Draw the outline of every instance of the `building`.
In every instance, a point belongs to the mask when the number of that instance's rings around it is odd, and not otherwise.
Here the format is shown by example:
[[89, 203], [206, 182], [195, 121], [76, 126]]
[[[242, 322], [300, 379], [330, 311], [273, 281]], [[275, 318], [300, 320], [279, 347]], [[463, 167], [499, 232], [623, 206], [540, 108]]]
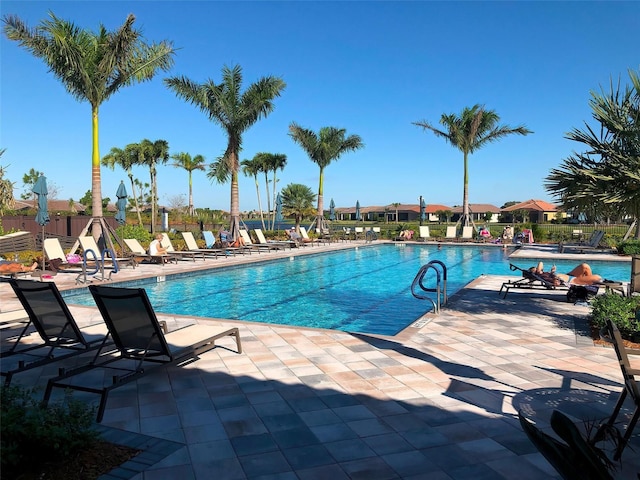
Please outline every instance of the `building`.
[[525, 213], [529, 222], [536, 223], [548, 223], [554, 220], [557, 220], [559, 215], [563, 218], [566, 217], [566, 213], [562, 212], [554, 205], [546, 201], [532, 199], [501, 209], [504, 220], [508, 222], [520, 221], [519, 222], [525, 221], [524, 215]]

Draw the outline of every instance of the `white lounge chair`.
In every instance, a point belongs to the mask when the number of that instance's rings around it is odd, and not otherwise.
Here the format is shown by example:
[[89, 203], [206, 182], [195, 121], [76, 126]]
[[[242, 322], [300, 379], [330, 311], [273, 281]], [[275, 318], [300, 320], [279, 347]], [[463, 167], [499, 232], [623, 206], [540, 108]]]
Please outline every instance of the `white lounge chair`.
[[431, 240], [430, 231], [430, 230], [429, 226], [419, 226], [419, 235], [418, 240], [423, 241]]
[[177, 258], [172, 255], [168, 254], [151, 255], [147, 253], [137, 239], [123, 239], [128, 249], [132, 251], [132, 255], [136, 261], [152, 260], [163, 265], [169, 262], [177, 262]]
[[181, 259], [190, 258], [195, 262], [197, 256], [205, 261], [205, 254], [201, 251], [193, 251], [189, 250], [185, 251], [179, 251], [174, 248], [168, 234], [163, 232], [161, 233], [162, 237], [161, 245], [166, 249], [168, 253], [172, 255], [177, 256]]
[[457, 239], [456, 230], [456, 226], [447, 226], [446, 228], [446, 232], [445, 236], [440, 238], [440, 240], [455, 240]]
[[198, 252], [202, 252], [203, 255], [216, 257], [216, 259], [218, 255], [226, 256], [224, 250], [215, 248], [199, 248], [195, 238], [192, 232], [181, 232], [181, 234], [189, 251]]
[[472, 226], [463, 226], [462, 229], [462, 234], [460, 238], [460, 240], [465, 241], [473, 241], [473, 234], [474, 230]]
[[273, 249], [282, 249], [291, 248], [297, 246], [295, 242], [289, 241], [268, 241], [264, 235], [261, 229], [257, 228], [253, 230], [260, 245], [266, 245]]

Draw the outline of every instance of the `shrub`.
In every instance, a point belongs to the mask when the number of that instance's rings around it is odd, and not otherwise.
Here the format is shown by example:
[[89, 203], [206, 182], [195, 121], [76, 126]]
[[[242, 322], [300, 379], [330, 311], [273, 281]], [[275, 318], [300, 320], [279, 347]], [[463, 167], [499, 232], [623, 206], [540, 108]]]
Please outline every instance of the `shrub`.
[[640, 308], [640, 296], [624, 297], [617, 294], [612, 293], [596, 296], [591, 302], [593, 324], [599, 328], [604, 328], [607, 318], [616, 324], [622, 335], [626, 338], [634, 338], [640, 334], [640, 322], [636, 313]]
[[640, 240], [633, 239], [631, 240], [627, 240], [619, 243], [617, 246], [618, 253], [626, 255], [640, 255]]
[[38, 464], [71, 456], [88, 443], [97, 439], [99, 434], [92, 428], [95, 409], [77, 400], [69, 399], [64, 403], [55, 403], [45, 407], [34, 396], [34, 390], [13, 386], [2, 386], [0, 390], [0, 441], [2, 476], [12, 477], [12, 472], [17, 473], [25, 469], [26, 465]]
[[145, 244], [150, 242], [151, 238], [150, 234], [146, 228], [134, 225], [125, 225], [127, 224], [117, 227], [116, 232], [118, 236], [122, 239], [134, 239], [138, 240], [141, 244]]

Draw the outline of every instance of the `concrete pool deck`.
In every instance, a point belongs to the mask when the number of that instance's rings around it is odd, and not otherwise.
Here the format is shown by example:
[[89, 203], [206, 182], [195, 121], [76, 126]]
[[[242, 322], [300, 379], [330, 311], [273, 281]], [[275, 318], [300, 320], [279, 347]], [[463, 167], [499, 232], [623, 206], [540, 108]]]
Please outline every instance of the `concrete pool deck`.
[[[133, 462], [104, 478], [132, 478], [137, 480], [192, 479], [440, 479], [559, 478], [521, 430], [515, 413], [520, 409], [547, 431], [551, 410], [560, 409], [578, 423], [608, 417], [623, 383], [613, 349], [594, 345], [586, 328], [587, 307], [565, 303], [563, 291], [513, 291], [503, 300], [497, 293], [506, 276], [482, 276], [452, 297], [439, 316], [426, 315], [420, 327], [411, 327], [392, 337], [231, 321], [160, 315], [172, 327], [192, 323], [239, 326], [245, 353], [234, 354], [232, 340], [222, 340], [220, 346], [189, 365], [167, 368], [111, 392], [102, 424], [110, 439], [131, 438], [138, 434], [167, 441], [171, 447], [142, 466]], [[296, 254], [290, 251], [241, 257], [126, 269], [118, 273], [118, 280], [208, 268], [217, 262], [230, 264]], [[640, 470], [640, 435], [636, 433], [624, 453], [616, 478], [635, 478]], [[15, 384], [43, 386], [58, 371], [56, 365], [15, 376]], [[0, 283], [1, 312], [20, 308], [8, 284]], [[101, 321], [95, 309], [71, 306], [75, 318], [84, 325]], [[61, 288], [74, 288], [75, 274], [58, 274], [54, 279]], [[357, 242], [321, 247], [306, 247], [302, 254], [356, 246]], [[536, 258], [557, 258], [551, 248], [534, 246]], [[568, 257], [578, 262], [606, 258], [575, 253]], [[526, 248], [519, 249], [512, 258], [528, 259]]]

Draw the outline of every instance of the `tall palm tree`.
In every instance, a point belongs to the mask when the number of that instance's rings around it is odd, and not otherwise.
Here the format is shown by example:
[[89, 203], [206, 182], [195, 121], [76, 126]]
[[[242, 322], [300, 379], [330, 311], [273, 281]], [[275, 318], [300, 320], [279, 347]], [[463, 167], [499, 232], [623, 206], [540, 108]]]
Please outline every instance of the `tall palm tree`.
[[446, 130], [439, 130], [427, 121], [413, 122], [413, 124], [422, 127], [426, 130], [431, 130], [436, 136], [444, 138], [453, 146], [459, 149], [463, 154], [464, 169], [463, 192], [463, 203], [462, 222], [465, 227], [471, 223], [469, 211], [468, 186], [468, 156], [481, 148], [486, 144], [500, 139], [510, 134], [526, 135], [533, 132], [522, 126], [513, 128], [506, 125], [499, 125], [500, 118], [494, 110], [485, 110], [483, 106], [477, 104], [470, 108], [465, 107], [459, 116], [455, 114], [443, 114], [440, 119], [440, 124], [444, 126]]
[[194, 210], [192, 188], [192, 172], [196, 170], [205, 170], [205, 158], [201, 155], [196, 155], [192, 158], [190, 154], [183, 152], [171, 155], [171, 158], [175, 160], [175, 161], [172, 165], [176, 167], [185, 169], [188, 173], [189, 198], [188, 203], [188, 211], [190, 216], [194, 216]]
[[17, 42], [35, 56], [42, 59], [56, 78], [62, 82], [69, 93], [79, 101], [87, 101], [91, 104], [92, 124], [92, 214], [97, 217], [102, 217], [102, 203], [98, 125], [100, 105], [123, 87], [137, 83], [151, 80], [159, 70], [168, 71], [173, 64], [174, 47], [167, 41], [151, 44], [143, 42], [141, 31], [132, 28], [136, 17], [130, 13], [121, 27], [111, 33], [101, 24], [97, 32], [81, 29], [72, 23], [61, 19], [50, 13], [50, 19], [44, 21], [33, 30], [15, 15], [3, 16], [4, 30], [8, 38]]
[[241, 67], [237, 65], [232, 68], [225, 66], [222, 70], [222, 83], [216, 84], [212, 79], [200, 85], [185, 77], [174, 77], [165, 79], [165, 84], [175, 92], [177, 96], [197, 106], [215, 123], [219, 124], [227, 134], [228, 142], [222, 159], [226, 164], [231, 178], [230, 213], [230, 233], [234, 239], [238, 238], [240, 222], [238, 179], [240, 163], [239, 156], [242, 146], [242, 136], [253, 124], [273, 111], [275, 98], [280, 96], [286, 84], [281, 78], [269, 76], [260, 78], [243, 92], [241, 90], [243, 77]]
[[[264, 172], [266, 184], [268, 201], [268, 207], [271, 217], [271, 223], [270, 228], [273, 229], [275, 221], [275, 208], [277, 189], [277, 170], [283, 170], [287, 162], [287, 158], [285, 154], [259, 153], [259, 159], [262, 164], [262, 171]], [[268, 184], [269, 186], [268, 174], [273, 171], [273, 178], [272, 183], [273, 185], [272, 196], [270, 197]], [[270, 202], [269, 198], [273, 198], [273, 203]]]
[[124, 169], [131, 183], [132, 194], [134, 201], [138, 218], [139, 224], [142, 228], [143, 224], [138, 199], [136, 192], [136, 185], [133, 174], [132, 167], [139, 164], [136, 144], [131, 144], [126, 146], [124, 150], [116, 147], [113, 147], [109, 153], [102, 158], [102, 165], [114, 170], [116, 165], [117, 165]]
[[158, 202], [157, 185], [157, 171], [156, 166], [159, 164], [165, 164], [169, 159], [169, 146], [167, 141], [163, 140], [156, 140], [154, 143], [147, 139], [143, 139], [138, 146], [138, 154], [140, 164], [148, 166], [150, 171], [151, 193], [151, 231], [153, 234], [156, 230], [155, 226], [157, 219]]
[[258, 154], [251, 160], [246, 159], [241, 162], [242, 167], [242, 171], [245, 176], [253, 176], [255, 182], [258, 205], [259, 210], [261, 219], [262, 229], [265, 230], [264, 216], [262, 207], [261, 202], [261, 198], [259, 188], [258, 175], [262, 170], [262, 163], [259, 161]]
[[300, 184], [290, 184], [281, 190], [283, 216], [294, 216], [296, 232], [300, 233], [300, 224], [304, 217], [313, 214], [313, 202], [317, 199], [310, 187]]
[[360, 136], [356, 135], [351, 135], [346, 138], [346, 129], [340, 129], [333, 127], [322, 127], [318, 134], [309, 129], [303, 128], [295, 123], [291, 123], [289, 127], [289, 134], [296, 143], [298, 143], [307, 154], [312, 162], [316, 163], [320, 167], [318, 194], [317, 195], [317, 228], [324, 228], [323, 192], [324, 188], [324, 170], [333, 160], [337, 160], [344, 153], [357, 150], [364, 147]]

